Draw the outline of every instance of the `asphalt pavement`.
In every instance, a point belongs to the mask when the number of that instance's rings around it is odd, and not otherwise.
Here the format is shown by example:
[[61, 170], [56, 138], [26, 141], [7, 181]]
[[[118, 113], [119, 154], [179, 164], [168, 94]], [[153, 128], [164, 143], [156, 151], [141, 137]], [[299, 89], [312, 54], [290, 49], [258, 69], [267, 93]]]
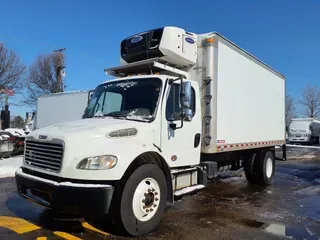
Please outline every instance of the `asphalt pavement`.
[[[221, 175], [211, 183], [209, 187], [194, 195], [185, 197], [175, 203], [175, 205], [167, 210], [157, 230], [145, 236], [135, 239], [238, 239], [320, 239], [320, 149], [296, 148], [288, 148], [288, 162], [277, 161], [276, 172], [272, 185], [265, 187], [256, 186], [247, 183], [242, 171], [226, 173]], [[110, 227], [106, 226], [102, 227], [91, 222], [87, 223], [84, 219], [67, 216], [55, 216], [48, 210], [25, 200], [17, 195], [14, 178], [0, 179], [0, 239], [37, 239], [41, 240], [52, 239], [127, 239]]]

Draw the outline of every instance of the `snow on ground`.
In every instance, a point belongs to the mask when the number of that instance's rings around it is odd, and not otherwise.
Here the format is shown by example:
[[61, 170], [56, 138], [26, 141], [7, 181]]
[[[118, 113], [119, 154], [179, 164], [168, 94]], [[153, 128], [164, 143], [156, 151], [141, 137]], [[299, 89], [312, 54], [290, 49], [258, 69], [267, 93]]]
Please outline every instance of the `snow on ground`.
[[320, 149], [320, 146], [316, 146], [302, 145], [298, 145], [289, 144], [285, 145], [288, 147], [301, 148], [305, 148], [316, 149]]
[[318, 185], [314, 185], [316, 186], [312, 186], [305, 188], [295, 191], [295, 193], [305, 195], [316, 195], [320, 194], [320, 186]]
[[231, 176], [228, 178], [223, 178], [219, 180], [222, 182], [231, 183], [233, 182], [238, 183], [246, 181], [246, 179], [244, 177], [240, 176]]
[[15, 176], [15, 172], [22, 164], [23, 157], [21, 156], [16, 156], [5, 159], [0, 159], [0, 178], [11, 177]]
[[291, 159], [293, 160], [297, 159], [302, 160], [309, 160], [317, 158], [317, 156], [313, 154], [304, 154], [306, 155], [297, 156], [293, 156], [287, 157], [287, 159]]

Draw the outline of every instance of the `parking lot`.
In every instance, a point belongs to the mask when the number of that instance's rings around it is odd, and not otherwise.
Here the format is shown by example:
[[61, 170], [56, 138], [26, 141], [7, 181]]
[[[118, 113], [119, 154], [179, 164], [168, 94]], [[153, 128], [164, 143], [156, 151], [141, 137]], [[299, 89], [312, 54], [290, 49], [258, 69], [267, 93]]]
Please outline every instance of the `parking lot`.
[[[282, 239], [286, 238], [301, 239], [320, 239], [320, 149], [298, 148], [288, 148], [288, 162], [278, 161], [275, 177], [271, 186], [263, 187], [248, 184], [242, 171], [222, 175], [207, 188], [195, 195], [186, 197], [176, 202], [174, 206], [167, 210], [157, 231], [137, 239]], [[0, 239], [125, 239], [121, 234], [107, 226], [101, 227], [92, 222], [88, 223], [83, 219], [72, 218], [68, 216], [55, 216], [48, 210], [28, 202], [17, 195], [14, 178], [2, 178], [0, 182], [1, 186], [0, 195]]]

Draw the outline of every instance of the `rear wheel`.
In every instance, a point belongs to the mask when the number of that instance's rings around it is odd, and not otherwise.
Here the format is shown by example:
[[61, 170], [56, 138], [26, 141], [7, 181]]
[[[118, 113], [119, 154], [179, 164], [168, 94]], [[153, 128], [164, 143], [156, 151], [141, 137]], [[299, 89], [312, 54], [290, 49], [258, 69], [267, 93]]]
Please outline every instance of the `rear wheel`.
[[260, 153], [256, 154], [255, 158], [253, 160], [253, 166], [252, 171], [247, 170], [245, 173], [247, 179], [249, 183], [268, 185], [271, 183], [275, 170], [275, 161], [274, 156], [271, 151], [261, 151]]
[[119, 189], [118, 193], [123, 193], [113, 196], [115, 197], [114, 201], [115, 203], [112, 207], [114, 211], [112, 217], [115, 221], [116, 225], [120, 226], [125, 232], [133, 236], [139, 236], [153, 231], [158, 225], [165, 210], [167, 197], [167, 186], [165, 177], [161, 169], [157, 165], [151, 164], [146, 164], [137, 168], [130, 176], [124, 184], [123, 189]]

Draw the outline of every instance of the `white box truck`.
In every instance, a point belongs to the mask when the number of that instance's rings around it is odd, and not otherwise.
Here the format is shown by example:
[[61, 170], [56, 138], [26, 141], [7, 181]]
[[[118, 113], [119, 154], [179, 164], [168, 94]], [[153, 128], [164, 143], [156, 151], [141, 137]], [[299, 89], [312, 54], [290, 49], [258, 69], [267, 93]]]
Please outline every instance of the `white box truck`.
[[33, 115], [31, 120], [26, 124], [26, 128], [27, 132], [28, 132], [55, 124], [64, 122], [69, 121], [81, 119], [90, 97], [90, 90], [80, 90], [78, 91], [71, 91], [58, 93], [46, 94], [38, 97], [37, 104], [37, 110]]
[[314, 145], [312, 144], [319, 145], [320, 143], [320, 121], [313, 118], [293, 118], [289, 126], [289, 142], [293, 144], [307, 144]]
[[150, 232], [156, 228], [168, 204], [173, 204], [175, 198], [204, 188], [217, 172], [244, 168], [247, 180], [254, 184], [270, 184], [275, 170], [275, 145], [285, 145], [285, 77], [279, 73], [216, 32], [201, 34], [191, 33], [176, 27], [165, 27], [136, 34], [123, 40], [121, 44], [121, 65], [105, 70], [107, 74], [117, 77], [97, 86], [85, 111], [83, 119], [37, 130], [27, 136], [23, 166], [15, 173], [19, 194], [24, 197], [56, 211], [75, 213], [98, 218], [106, 216], [116, 225], [130, 235], [137, 236]]

